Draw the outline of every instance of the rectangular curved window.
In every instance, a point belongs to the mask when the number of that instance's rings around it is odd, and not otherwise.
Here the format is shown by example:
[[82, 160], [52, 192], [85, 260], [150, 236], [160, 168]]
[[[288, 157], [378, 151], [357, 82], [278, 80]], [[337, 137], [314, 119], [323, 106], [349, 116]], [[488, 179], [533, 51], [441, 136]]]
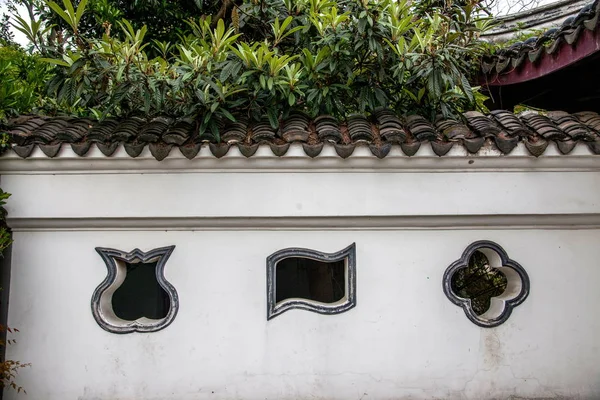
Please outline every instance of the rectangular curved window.
[[267, 257], [267, 319], [269, 320], [291, 309], [300, 309], [328, 315], [338, 314], [353, 308], [356, 304], [356, 247], [354, 243], [342, 250], [334, 253], [327, 253], [305, 248], [288, 248], [280, 250]]
[[345, 295], [345, 264], [344, 260], [328, 263], [306, 258], [293, 257], [282, 260], [277, 263], [276, 270], [276, 303], [289, 298], [302, 298], [325, 303], [333, 303], [342, 299]]

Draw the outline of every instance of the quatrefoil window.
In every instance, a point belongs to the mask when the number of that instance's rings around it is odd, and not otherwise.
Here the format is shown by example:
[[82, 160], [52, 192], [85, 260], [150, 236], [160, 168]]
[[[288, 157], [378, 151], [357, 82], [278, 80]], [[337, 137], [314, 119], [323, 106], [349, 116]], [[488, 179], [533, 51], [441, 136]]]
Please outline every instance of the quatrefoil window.
[[108, 272], [106, 279], [96, 288], [92, 298], [92, 311], [95, 319], [102, 328], [112, 333], [150, 332], [162, 329], [169, 325], [174, 319], [178, 310], [178, 296], [176, 290], [164, 277], [165, 264], [176, 246], [170, 246], [152, 250], [146, 253], [136, 249], [129, 253], [107, 248], [96, 248], [106, 265]]
[[467, 317], [478, 326], [487, 327], [494, 327], [500, 325], [508, 319], [514, 307], [522, 303], [529, 294], [529, 279], [527, 274], [520, 264], [510, 259], [505, 251], [498, 244], [488, 241], [479, 241], [468, 246], [460, 259], [451, 264], [445, 272], [443, 279], [443, 285], [444, 291], [449, 300], [455, 304], [462, 307]]

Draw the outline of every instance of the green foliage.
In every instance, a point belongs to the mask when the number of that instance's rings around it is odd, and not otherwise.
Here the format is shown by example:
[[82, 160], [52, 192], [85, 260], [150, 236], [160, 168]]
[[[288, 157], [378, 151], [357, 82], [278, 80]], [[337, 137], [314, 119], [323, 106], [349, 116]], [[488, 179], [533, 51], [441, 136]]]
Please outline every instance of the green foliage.
[[[15, 18], [12, 24], [28, 37], [34, 50], [53, 68], [51, 77], [44, 75], [48, 97], [40, 98], [36, 78], [32, 90], [8, 80], [6, 91], [21, 90], [19, 105], [2, 105], [0, 109], [15, 113], [37, 104], [47, 111], [102, 118], [137, 114], [147, 117], [160, 115], [197, 119], [199, 133], [217, 136], [219, 121], [244, 116], [256, 119], [267, 117], [273, 126], [294, 109], [311, 115], [330, 114], [341, 117], [358, 112], [369, 112], [380, 107], [389, 107], [402, 114], [419, 113], [433, 120], [439, 115], [460, 118], [461, 111], [482, 108], [482, 96], [470, 84], [479, 64], [478, 59], [486, 47], [478, 38], [490, 25], [477, 2], [423, 0], [410, 3], [405, 0], [265, 0], [181, 1], [178, 6], [169, 1], [59, 0], [10, 0], [29, 4], [30, 20]], [[151, 18], [164, 18], [163, 24]]]
[[78, 27], [84, 12], [85, 8], [87, 4], [88, 0], [80, 0], [79, 4], [78, 4], [76, 10], [70, 0], [63, 0], [63, 3], [66, 8], [64, 11], [63, 8], [53, 1], [48, 1], [47, 5], [67, 23], [72, 30], [76, 36], [78, 32]]
[[[46, 63], [40, 61], [39, 57], [30, 55], [21, 49], [15, 46], [4, 46], [0, 45], [0, 122], [8, 117], [29, 112], [36, 107], [42, 105], [42, 98], [45, 91], [45, 85], [50, 76], [52, 68]], [[0, 150], [5, 148], [0, 143]]]
[[[144, 116], [165, 115], [198, 118], [200, 133], [216, 133], [218, 121], [243, 115], [256, 119], [266, 115], [273, 126], [292, 109], [314, 115], [323, 113], [341, 116], [388, 106], [400, 113], [420, 113], [433, 119], [439, 114], [458, 117], [462, 110], [478, 108], [477, 91], [469, 83], [484, 47], [478, 39], [479, 33], [489, 27], [489, 20], [479, 17], [480, 9], [476, 3], [455, 4], [445, 1], [443, 7], [424, 12], [404, 1], [349, 0], [338, 3], [327, 0], [251, 0], [233, 6], [229, 25], [222, 19], [214, 20], [209, 16], [183, 21], [186, 27], [179, 30], [178, 38], [167, 41], [149, 38], [147, 26], [137, 27], [128, 20], [119, 21], [112, 30], [106, 24], [102, 35], [85, 36], [79, 24], [87, 18], [86, 1], [75, 6], [70, 0], [62, 0], [62, 5], [49, 0], [48, 5], [62, 21], [63, 28], [39, 26], [39, 21], [31, 23], [30, 36], [46, 56], [45, 60], [58, 67], [48, 87], [52, 100], [45, 105], [70, 113], [100, 117], [139, 114]], [[415, 12], [421, 12], [421, 18], [415, 19]]]
[[10, 234], [6, 228], [5, 217], [6, 219], [6, 211], [4, 207], [6, 205], [6, 201], [10, 196], [10, 194], [5, 192], [0, 188], [0, 257], [3, 252], [12, 242]]
[[518, 104], [514, 106], [513, 112], [517, 114], [520, 113], [528, 111], [532, 111], [537, 113], [541, 115], [547, 115], [548, 111], [548, 110], [543, 109], [535, 107], [522, 104]]
[[547, 30], [541, 29], [533, 29], [521, 28], [515, 32], [511, 38], [502, 44], [503, 47], [507, 47], [515, 43], [519, 42], [523, 42], [531, 38], [536, 37], [540, 37]]
[[4, 14], [0, 18], [0, 45], [4, 46], [14, 44], [13, 40], [15, 35], [10, 31], [9, 16], [10, 15]]
[[[81, 3], [80, 0], [71, 0], [72, 14], [63, 0], [54, 0], [57, 6], [50, 6], [50, 3], [42, 0], [0, 0], [6, 2], [10, 7], [16, 5], [24, 6], [29, 12], [29, 18], [44, 21], [46, 26], [55, 26], [53, 40], [56, 44], [62, 41], [59, 32], [67, 28], [73, 30], [73, 25], [77, 26], [78, 34], [87, 37], [99, 37], [107, 30], [117, 26], [122, 19], [127, 19], [136, 30], [145, 25], [148, 29], [148, 39], [163, 42], [174, 42], [178, 40], [178, 35], [189, 33], [189, 28], [186, 23], [187, 19], [192, 18], [196, 19], [206, 14], [217, 14], [221, 5], [221, 0], [89, 0], [85, 6], [86, 12], [81, 15], [77, 24], [72, 24], [77, 9]], [[61, 12], [69, 16], [70, 21], [65, 20]], [[113, 33], [120, 35], [118, 31]]]
[[452, 289], [457, 296], [470, 299], [473, 311], [478, 315], [484, 314], [490, 307], [492, 298], [500, 295], [505, 291], [507, 284], [507, 278], [500, 270], [490, 267], [488, 258], [481, 251], [476, 251], [472, 255], [466, 268], [460, 269], [452, 276]]

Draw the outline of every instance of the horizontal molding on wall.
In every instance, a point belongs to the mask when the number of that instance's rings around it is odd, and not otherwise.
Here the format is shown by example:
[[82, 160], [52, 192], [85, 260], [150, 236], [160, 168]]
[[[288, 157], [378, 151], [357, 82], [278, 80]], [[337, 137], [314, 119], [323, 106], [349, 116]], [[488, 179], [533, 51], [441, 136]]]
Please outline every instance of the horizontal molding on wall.
[[373, 230], [404, 230], [509, 229], [600, 229], [600, 214], [553, 214], [537, 215], [527, 214], [525, 215], [461, 215], [417, 216], [339, 216], [317, 217], [188, 217], [132, 218], [8, 218], [8, 223], [14, 232], [41, 231], [153, 231], [165, 231], [172, 230], [183, 231], [206, 230], [230, 231], [245, 230]]
[[326, 144], [320, 155], [313, 159], [305, 155], [301, 145], [296, 143], [291, 146], [285, 156], [278, 157], [273, 154], [268, 146], [261, 146], [255, 155], [249, 158], [242, 155], [237, 147], [233, 146], [225, 156], [219, 159], [214, 157], [207, 146], [203, 146], [196, 158], [188, 160], [174, 147], [166, 159], [159, 162], [152, 157], [147, 146], [137, 158], [129, 157], [122, 146], [110, 157], [105, 157], [94, 144], [85, 157], [77, 156], [68, 145], [64, 145], [58, 156], [54, 158], [47, 158], [38, 147], [28, 159], [22, 159], [13, 152], [8, 152], [0, 158], [0, 174], [99, 174], [112, 173], [119, 174], [142, 173], [190, 173], [226, 171], [231, 172], [358, 172], [407, 172], [522, 171], [600, 171], [600, 156], [592, 154], [585, 144], [579, 143], [569, 155], [562, 155], [558, 150], [555, 143], [550, 143], [543, 155], [538, 158], [531, 156], [522, 142], [508, 155], [504, 155], [489, 145], [484, 147], [475, 155], [469, 153], [461, 145], [456, 145], [444, 157], [438, 157], [433, 151], [429, 143], [423, 143], [416, 155], [409, 157], [404, 154], [398, 145], [394, 145], [388, 156], [383, 159], [376, 158], [366, 145], [358, 146], [352, 155], [347, 159], [340, 158], [331, 144]]

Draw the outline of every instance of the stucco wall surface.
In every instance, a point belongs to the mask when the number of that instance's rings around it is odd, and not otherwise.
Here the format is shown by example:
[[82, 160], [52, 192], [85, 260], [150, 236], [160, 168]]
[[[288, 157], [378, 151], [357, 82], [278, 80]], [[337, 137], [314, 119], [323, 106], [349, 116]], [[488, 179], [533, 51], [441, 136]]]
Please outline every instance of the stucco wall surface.
[[[536, 217], [578, 215], [593, 219], [600, 213], [600, 176], [599, 172], [421, 173], [227, 173], [191, 174], [3, 175], [2, 187], [13, 194], [8, 210], [15, 225], [9, 325], [20, 330], [17, 344], [9, 347], [8, 356], [32, 364], [19, 374], [18, 381], [28, 391], [26, 396], [6, 391], [6, 399], [64, 400], [319, 399], [417, 399], [600, 398], [600, 289], [600, 227], [563, 221], [559, 227], [536, 226]], [[106, 267], [93, 248], [99, 246], [128, 251], [138, 248], [145, 251], [168, 245], [176, 246], [164, 272], [179, 294], [180, 311], [172, 324], [160, 332], [119, 335], [103, 331], [91, 316], [90, 301], [93, 291], [106, 275]], [[285, 247], [304, 247], [326, 252], [339, 251], [355, 241], [357, 256], [357, 307], [333, 317], [293, 309], [267, 322], [265, 257]], [[442, 292], [442, 274], [470, 243], [484, 239], [494, 241], [526, 269], [531, 281], [531, 293], [502, 326], [490, 329], [477, 327]], [[333, 229], [326, 226], [305, 227], [269, 225], [270, 218], [337, 216], [343, 221]], [[410, 225], [382, 226], [368, 222], [368, 216], [388, 217], [413, 216]], [[450, 215], [444, 227], [420, 226], [419, 217]], [[527, 220], [526, 226], [502, 224], [490, 217], [506, 215]], [[218, 229], [219, 218], [242, 217], [237, 226]], [[171, 228], [153, 228], [154, 218], [174, 218]], [[196, 218], [199, 228], [180, 227], [182, 217]], [[473, 227], [451, 227], [462, 218], [475, 220]], [[208, 230], [201, 227], [204, 217], [218, 218]], [[134, 218], [145, 227], [132, 229], [127, 218]], [[63, 222], [76, 217], [77, 224]]]
[[186, 174], [173, 175], [166, 173], [153, 174], [43, 175], [10, 175], [1, 177], [4, 190], [13, 194], [9, 208], [10, 218], [18, 218], [155, 217], [211, 217], [328, 216], [463, 215], [600, 213], [600, 172], [548, 172], [408, 173], [306, 173], [290, 172], [274, 173], [252, 172], [242, 173], [224, 172], [220, 173]]

